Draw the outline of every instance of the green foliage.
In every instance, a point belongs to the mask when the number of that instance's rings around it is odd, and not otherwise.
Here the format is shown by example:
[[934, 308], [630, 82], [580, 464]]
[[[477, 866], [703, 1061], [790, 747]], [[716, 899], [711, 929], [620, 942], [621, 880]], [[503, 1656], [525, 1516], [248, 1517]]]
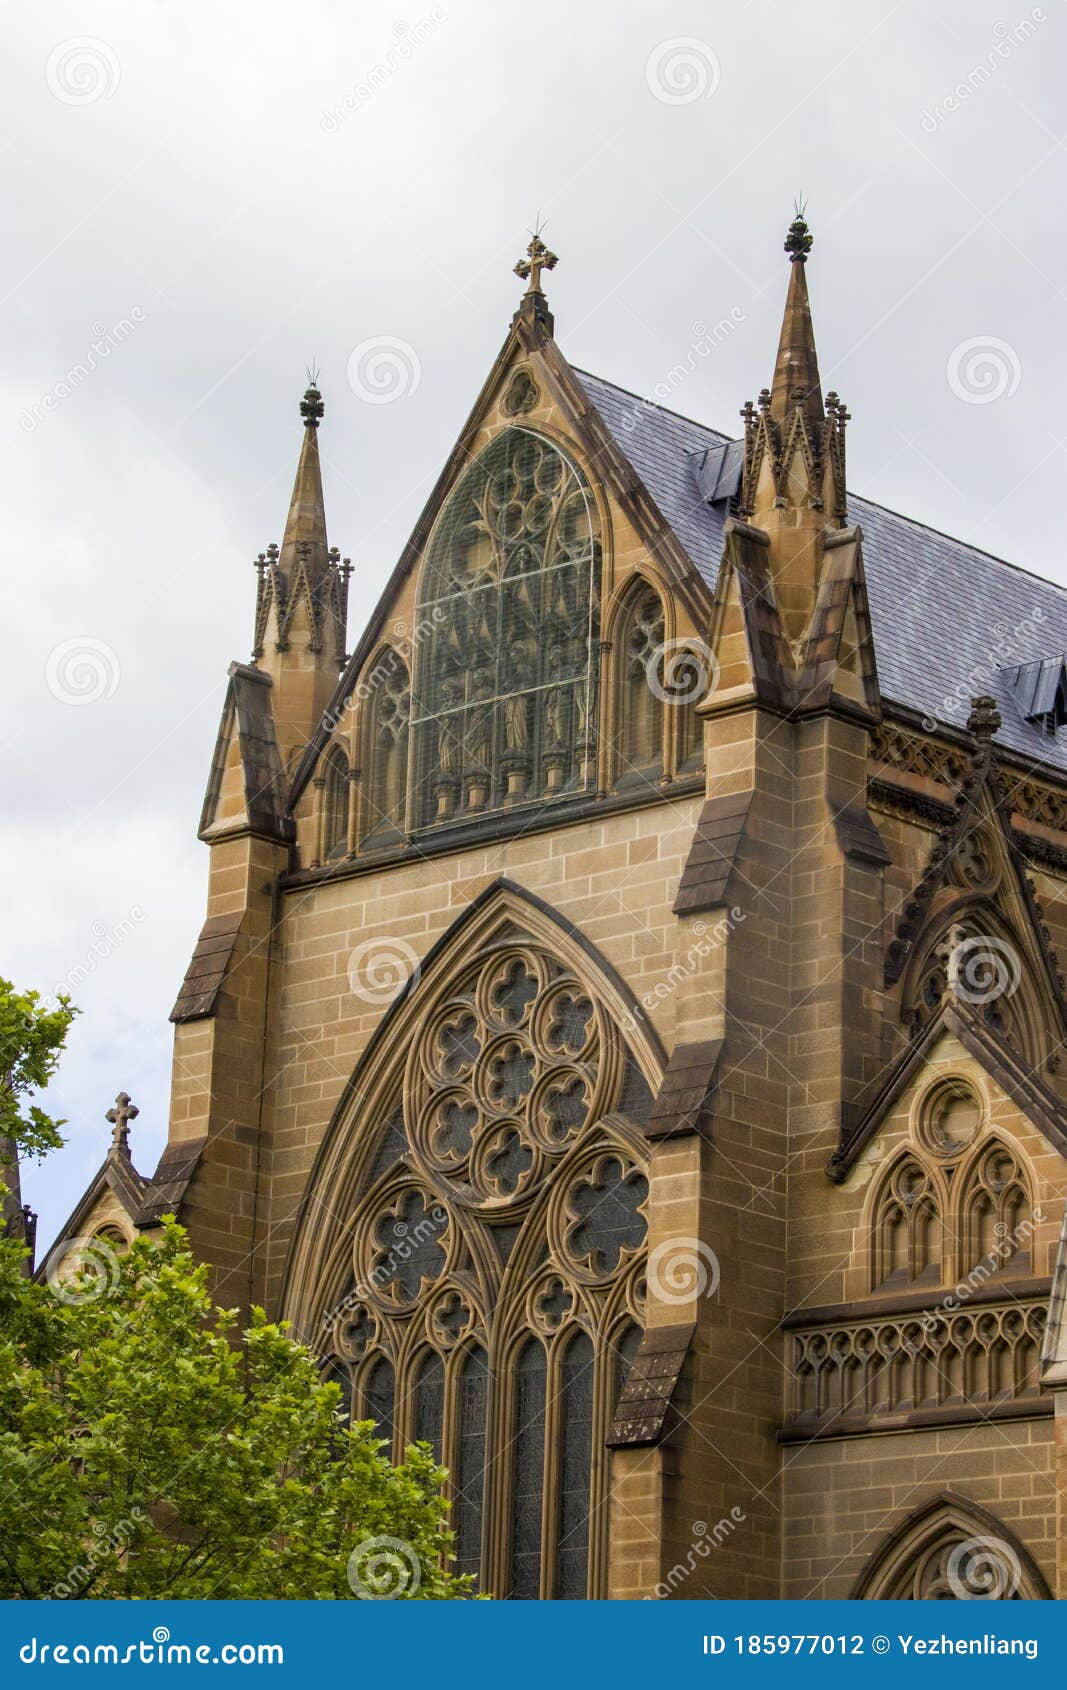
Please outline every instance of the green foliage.
[[54, 1073], [70, 1026], [77, 1012], [66, 995], [59, 994], [56, 1009], [45, 1009], [37, 991], [17, 992], [10, 982], [0, 978], [0, 1137], [14, 1141], [20, 1153], [38, 1158], [63, 1144], [60, 1128], [65, 1124], [25, 1101], [28, 1093], [45, 1089]]
[[439, 1486], [444, 1475], [425, 1445], [412, 1448], [399, 1468], [387, 1463], [370, 1422], [349, 1427], [338, 1414], [339, 1387], [320, 1382], [313, 1355], [259, 1311], [239, 1342], [233, 1313], [212, 1306], [204, 1267], [193, 1262], [181, 1227], [169, 1219], [159, 1244], [140, 1238], [121, 1260], [97, 1239], [93, 1269], [50, 1288], [22, 1277], [18, 1245], [0, 1241], [0, 1598], [347, 1598], [364, 1593], [426, 1599], [470, 1596], [469, 1584], [441, 1568], [450, 1543]]

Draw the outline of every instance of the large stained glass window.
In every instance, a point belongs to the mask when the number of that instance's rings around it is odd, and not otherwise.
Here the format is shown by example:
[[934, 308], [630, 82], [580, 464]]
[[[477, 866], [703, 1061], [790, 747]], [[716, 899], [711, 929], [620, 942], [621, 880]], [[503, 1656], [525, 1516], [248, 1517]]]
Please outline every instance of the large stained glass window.
[[353, 1279], [331, 1319], [332, 1354], [354, 1371], [354, 1415], [375, 1420], [399, 1460], [410, 1442], [426, 1441], [446, 1468], [456, 1567], [489, 1595], [525, 1599], [606, 1596], [607, 1472], [604, 1445], [617, 1393], [642, 1332], [648, 1190], [646, 1142], [641, 1131], [652, 1097], [617, 1024], [587, 980], [541, 942], [511, 926], [468, 954], [431, 987], [413, 1035], [399, 1044], [396, 1100], [387, 1080], [380, 1113], [367, 1120], [359, 1197], [346, 1241]]
[[425, 632], [417, 655], [412, 720], [417, 737], [413, 826], [445, 824], [472, 816], [595, 786], [596, 740], [598, 517], [589, 486], [575, 465], [546, 437], [516, 428], [495, 439], [467, 471], [434, 530], [420, 587], [419, 626]]

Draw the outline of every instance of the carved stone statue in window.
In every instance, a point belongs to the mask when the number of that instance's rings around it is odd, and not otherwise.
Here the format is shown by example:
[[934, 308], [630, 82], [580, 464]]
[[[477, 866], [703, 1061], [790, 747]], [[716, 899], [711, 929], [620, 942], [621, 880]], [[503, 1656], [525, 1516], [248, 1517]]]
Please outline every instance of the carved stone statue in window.
[[590, 490], [579, 470], [547, 439], [518, 427], [495, 439], [465, 474], [438, 523], [429, 548], [419, 596], [419, 623], [430, 630], [417, 655], [413, 722], [417, 737], [412, 826], [424, 827], [585, 789], [595, 784], [595, 747], [592, 729], [598, 647], [598, 516]]

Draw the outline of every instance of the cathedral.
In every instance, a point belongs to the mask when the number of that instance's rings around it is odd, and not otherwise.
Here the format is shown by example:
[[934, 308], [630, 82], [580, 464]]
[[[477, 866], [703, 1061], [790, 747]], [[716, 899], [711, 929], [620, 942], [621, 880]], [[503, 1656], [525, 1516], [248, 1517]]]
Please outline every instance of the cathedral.
[[570, 365], [557, 342], [544, 284], [557, 260], [537, 234], [516, 269], [524, 288], [503, 345], [369, 623], [347, 649], [348, 561], [329, 543], [318, 449], [325, 403], [312, 380], [283, 540], [258, 556], [250, 659], [232, 662], [198, 831], [211, 859], [206, 913], [176, 998], [169, 1141], [154, 1175], [137, 1171], [133, 1104], [121, 1094], [105, 1161], [61, 1235], [119, 1249], [176, 1213], [225, 1305], [262, 1305], [314, 1347], [354, 1416], [375, 1421], [395, 1456], [426, 1439], [447, 1468], [458, 1568], [498, 1599], [1067, 1597], [1067, 993], [1057, 953], [1067, 954], [1067, 602], [1063, 589], [846, 491], [847, 408], [821, 384], [808, 290], [812, 237], [801, 213], [787, 231], [783, 324], [771, 375], [731, 439]]

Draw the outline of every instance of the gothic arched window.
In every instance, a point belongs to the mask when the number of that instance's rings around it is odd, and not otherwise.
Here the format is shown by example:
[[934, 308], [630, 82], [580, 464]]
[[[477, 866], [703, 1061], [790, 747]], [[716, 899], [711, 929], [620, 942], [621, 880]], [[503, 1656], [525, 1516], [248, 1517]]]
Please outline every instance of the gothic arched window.
[[934, 1179], [915, 1155], [907, 1154], [895, 1162], [883, 1180], [873, 1211], [873, 1257], [872, 1290], [885, 1290], [919, 1284], [939, 1283], [942, 1275], [942, 1223]]
[[857, 1600], [1044, 1600], [1050, 1595], [1040, 1572], [1027, 1552], [1002, 1522], [976, 1505], [947, 1496], [923, 1507], [893, 1533], [864, 1570], [853, 1594]]
[[408, 752], [408, 725], [410, 710], [410, 678], [406, 664], [395, 650], [387, 648], [376, 660], [362, 683], [367, 692], [361, 839], [363, 847], [391, 843], [402, 835], [404, 827]]
[[412, 717], [417, 749], [412, 813], [415, 826], [426, 826], [595, 786], [599, 552], [597, 507], [584, 476], [550, 440], [517, 427], [496, 438], [471, 465], [451, 497], [431, 538], [419, 591], [419, 627], [427, 630], [418, 650]]
[[621, 789], [658, 780], [664, 769], [664, 610], [656, 590], [642, 581], [632, 593], [621, 618], [615, 642], [617, 683], [615, 750], [617, 788]]
[[997, 1139], [982, 1150], [962, 1183], [960, 1226], [962, 1257], [960, 1270], [964, 1275], [980, 1267], [989, 1273], [1030, 1271], [1032, 1259], [1032, 1209], [1027, 1180], [1016, 1155]]
[[335, 747], [327, 755], [324, 774], [322, 854], [324, 861], [346, 855], [348, 848], [349, 786], [348, 764], [341, 750]]
[[607, 1518], [605, 1445], [614, 1405], [641, 1336], [648, 1180], [643, 1132], [652, 1096], [614, 1017], [578, 973], [540, 943], [510, 928], [427, 988], [412, 1034], [397, 1041], [398, 1067], [363, 1135], [363, 1168], [344, 1250], [351, 1263], [352, 1284], [332, 1318], [332, 1350], [357, 1369], [354, 1413], [377, 1422], [398, 1460], [409, 1442], [426, 1441], [448, 1470], [456, 1564], [490, 1594], [520, 1598], [603, 1596]]

